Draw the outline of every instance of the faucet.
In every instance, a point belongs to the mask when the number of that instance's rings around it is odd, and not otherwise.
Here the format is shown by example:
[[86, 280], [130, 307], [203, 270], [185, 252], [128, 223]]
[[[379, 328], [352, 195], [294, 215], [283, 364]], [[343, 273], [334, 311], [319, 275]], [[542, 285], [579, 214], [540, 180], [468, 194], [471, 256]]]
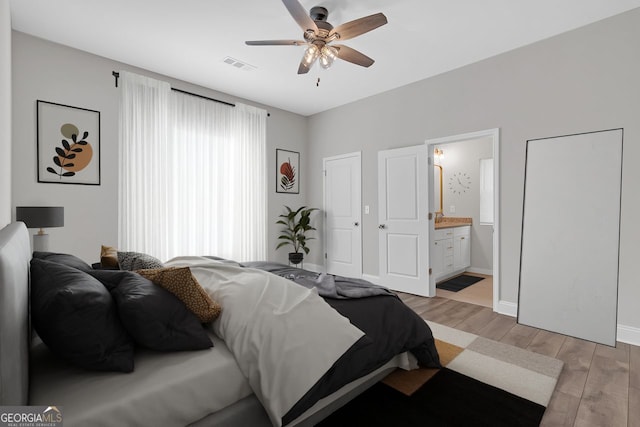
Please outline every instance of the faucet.
[[435, 218], [434, 223], [438, 223], [443, 221], [444, 215], [442, 211], [438, 211], [440, 212], [435, 212]]

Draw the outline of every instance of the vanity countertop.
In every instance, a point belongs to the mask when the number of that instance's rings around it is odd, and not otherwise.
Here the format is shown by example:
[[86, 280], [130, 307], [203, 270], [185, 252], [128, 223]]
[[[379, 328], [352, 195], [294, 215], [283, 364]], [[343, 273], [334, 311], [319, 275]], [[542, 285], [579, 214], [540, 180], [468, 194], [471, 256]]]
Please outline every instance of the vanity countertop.
[[450, 228], [464, 226], [468, 226], [472, 225], [472, 218], [468, 217], [443, 217], [438, 220], [435, 224], [435, 229]]

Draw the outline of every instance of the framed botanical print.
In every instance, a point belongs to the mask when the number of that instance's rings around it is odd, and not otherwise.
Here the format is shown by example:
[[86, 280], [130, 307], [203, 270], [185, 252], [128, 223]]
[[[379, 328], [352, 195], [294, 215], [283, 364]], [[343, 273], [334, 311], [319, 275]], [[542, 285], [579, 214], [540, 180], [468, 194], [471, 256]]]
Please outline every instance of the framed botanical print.
[[46, 183], [100, 185], [100, 112], [93, 110], [38, 100], [37, 105], [37, 168], [38, 182]]
[[281, 193], [286, 193], [299, 194], [299, 169], [300, 153], [281, 149], [276, 149], [276, 192]]

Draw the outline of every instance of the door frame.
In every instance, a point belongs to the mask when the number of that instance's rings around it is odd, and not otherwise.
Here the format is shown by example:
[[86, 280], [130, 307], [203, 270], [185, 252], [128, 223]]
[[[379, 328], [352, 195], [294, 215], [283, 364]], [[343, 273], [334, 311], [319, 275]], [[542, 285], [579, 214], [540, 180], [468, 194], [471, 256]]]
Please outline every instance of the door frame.
[[[494, 128], [479, 131], [438, 138], [428, 139], [424, 142], [428, 147], [430, 160], [428, 164], [430, 176], [433, 176], [433, 168], [432, 153], [436, 145], [470, 140], [491, 137], [493, 144], [493, 157], [494, 169], [493, 173], [494, 183], [494, 216], [493, 249], [493, 310], [500, 313], [515, 316], [515, 310], [511, 305], [502, 307], [500, 301], [500, 178], [500, 128]], [[433, 196], [429, 196], [429, 212], [435, 212]], [[432, 275], [430, 278], [430, 291], [432, 288], [435, 296], [435, 280]], [[433, 235], [432, 228], [430, 228], [430, 245], [433, 244]]]
[[326, 177], [326, 163], [329, 161], [339, 160], [357, 156], [360, 168], [360, 186], [358, 190], [360, 193], [360, 226], [358, 227], [360, 236], [358, 243], [360, 247], [359, 271], [358, 278], [363, 277], [363, 264], [362, 225], [362, 152], [360, 151], [333, 156], [325, 157], [322, 162], [323, 178], [323, 251], [324, 255], [323, 260], [323, 272], [327, 273], [328, 269], [327, 251], [328, 249], [327, 245], [328, 239], [326, 201], [327, 194]]

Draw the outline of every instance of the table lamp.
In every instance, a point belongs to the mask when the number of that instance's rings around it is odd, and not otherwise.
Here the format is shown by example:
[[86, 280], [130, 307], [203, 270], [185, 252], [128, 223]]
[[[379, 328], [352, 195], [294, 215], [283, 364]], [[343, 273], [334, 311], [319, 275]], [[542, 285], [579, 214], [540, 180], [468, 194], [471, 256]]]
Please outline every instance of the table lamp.
[[39, 228], [40, 230], [33, 237], [33, 250], [45, 252], [49, 250], [49, 235], [44, 232], [43, 228], [58, 227], [64, 227], [64, 207], [40, 207], [16, 207], [16, 220], [24, 222], [27, 228]]

